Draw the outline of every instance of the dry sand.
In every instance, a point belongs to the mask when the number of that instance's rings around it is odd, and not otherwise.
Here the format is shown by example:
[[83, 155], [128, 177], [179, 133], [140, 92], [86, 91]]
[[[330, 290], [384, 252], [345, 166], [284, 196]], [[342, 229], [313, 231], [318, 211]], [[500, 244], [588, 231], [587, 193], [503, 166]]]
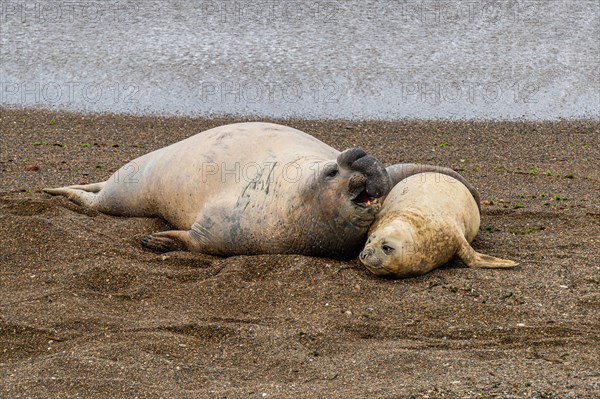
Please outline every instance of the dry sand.
[[3, 110], [0, 122], [0, 398], [413, 398], [591, 398], [600, 396], [600, 217], [599, 122], [576, 121], [555, 123], [278, 121], [312, 134], [339, 149], [360, 144], [387, 164], [406, 161], [446, 165], [460, 171], [479, 189], [483, 200], [482, 227], [474, 246], [478, 251], [522, 262], [513, 270], [468, 269], [457, 260], [423, 277], [396, 281], [371, 277], [357, 261], [345, 262], [300, 256], [242, 256], [223, 259], [178, 252], [161, 255], [144, 250], [138, 242], [146, 233], [167, 229], [166, 223], [154, 219], [109, 217], [40, 192], [40, 188], [104, 180], [126, 161], [208, 128], [240, 119], [218, 120], [73, 114], [43, 111]]

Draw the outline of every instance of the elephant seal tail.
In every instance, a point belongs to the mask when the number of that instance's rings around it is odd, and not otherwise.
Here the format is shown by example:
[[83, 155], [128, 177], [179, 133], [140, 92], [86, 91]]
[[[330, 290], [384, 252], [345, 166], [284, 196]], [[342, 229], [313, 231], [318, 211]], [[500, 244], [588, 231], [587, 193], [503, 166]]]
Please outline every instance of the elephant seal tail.
[[70, 200], [77, 204], [94, 209], [97, 202], [98, 193], [102, 190], [106, 182], [101, 182], [99, 183], [95, 183], [84, 185], [76, 185], [58, 188], [44, 188], [42, 191], [52, 195], [61, 195], [66, 197]]

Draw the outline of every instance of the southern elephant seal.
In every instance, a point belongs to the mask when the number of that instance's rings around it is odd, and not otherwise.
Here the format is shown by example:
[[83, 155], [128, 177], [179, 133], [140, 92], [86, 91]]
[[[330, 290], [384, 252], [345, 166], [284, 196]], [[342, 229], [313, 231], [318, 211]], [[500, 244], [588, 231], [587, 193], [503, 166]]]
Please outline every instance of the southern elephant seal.
[[277, 124], [252, 122], [227, 125], [208, 130], [135, 159], [122, 167], [104, 182], [43, 190], [54, 195], [62, 195], [79, 204], [110, 215], [160, 217], [174, 226], [175, 230], [151, 234], [142, 241], [146, 247], [163, 252], [185, 249], [195, 252], [224, 256], [240, 254], [289, 253], [340, 258], [354, 257], [363, 245], [368, 229], [380, 208], [379, 199], [388, 193], [393, 183], [382, 164], [359, 148], [353, 148], [340, 152], [304, 132]]
[[477, 234], [480, 224], [480, 213], [472, 189], [467, 187], [454, 177], [437, 173], [419, 173], [406, 178], [395, 185], [384, 201], [381, 210], [369, 231], [367, 243], [358, 257], [368, 270], [377, 275], [403, 278], [422, 275], [448, 262], [456, 255], [469, 267], [494, 268], [507, 268], [517, 266], [515, 262], [482, 254], [475, 251], [469, 244]]

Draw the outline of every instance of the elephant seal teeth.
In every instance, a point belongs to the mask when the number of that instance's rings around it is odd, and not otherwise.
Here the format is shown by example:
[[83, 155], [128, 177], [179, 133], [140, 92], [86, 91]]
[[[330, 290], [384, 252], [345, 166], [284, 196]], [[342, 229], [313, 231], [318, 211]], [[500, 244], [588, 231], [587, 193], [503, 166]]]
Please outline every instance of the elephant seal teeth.
[[367, 190], [363, 190], [355, 197], [353, 201], [356, 205], [364, 208], [368, 208], [373, 205], [377, 203], [378, 203], [379, 199], [374, 197], [369, 196], [366, 191]]

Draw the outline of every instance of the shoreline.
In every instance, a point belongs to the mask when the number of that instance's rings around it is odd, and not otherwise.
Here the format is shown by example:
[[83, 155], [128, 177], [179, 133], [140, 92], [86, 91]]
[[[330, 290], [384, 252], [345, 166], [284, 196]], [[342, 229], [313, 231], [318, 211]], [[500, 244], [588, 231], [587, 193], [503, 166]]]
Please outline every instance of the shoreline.
[[47, 113], [54, 113], [64, 115], [72, 115], [106, 117], [174, 119], [186, 119], [255, 121], [262, 120], [277, 121], [281, 123], [287, 121], [353, 122], [370, 123], [419, 122], [448, 122], [463, 123], [467, 122], [482, 123], [552, 123], [575, 122], [600, 123], [600, 115], [584, 117], [558, 117], [554, 119], [528, 118], [523, 117], [510, 119], [480, 118], [417, 118], [413, 117], [391, 118], [359, 118], [296, 116], [277, 117], [265, 115], [255, 114], [216, 113], [212, 114], [182, 114], [131, 112], [119, 112], [104, 110], [73, 109], [48, 106], [26, 106], [10, 104], [0, 104], [0, 112]]

